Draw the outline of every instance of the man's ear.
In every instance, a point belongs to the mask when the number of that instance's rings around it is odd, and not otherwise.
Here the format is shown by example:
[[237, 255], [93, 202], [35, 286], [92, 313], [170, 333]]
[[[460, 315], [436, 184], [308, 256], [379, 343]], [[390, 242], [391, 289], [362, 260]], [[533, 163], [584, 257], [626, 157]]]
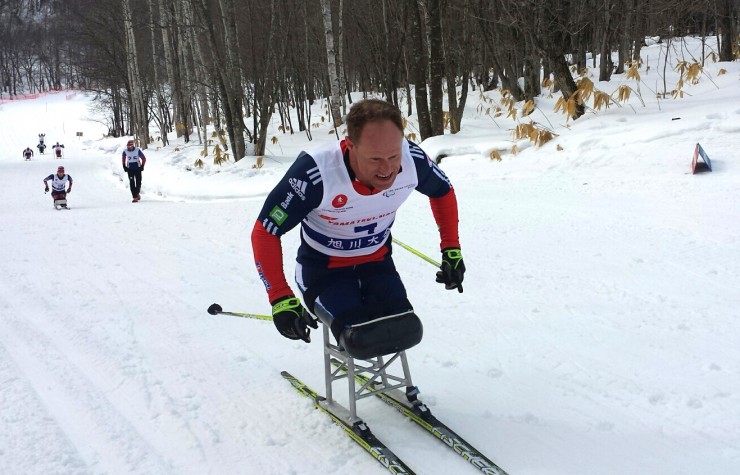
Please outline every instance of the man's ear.
[[355, 146], [355, 145], [352, 141], [348, 136], [346, 136], [345, 143], [347, 147], [348, 150], [352, 150]]

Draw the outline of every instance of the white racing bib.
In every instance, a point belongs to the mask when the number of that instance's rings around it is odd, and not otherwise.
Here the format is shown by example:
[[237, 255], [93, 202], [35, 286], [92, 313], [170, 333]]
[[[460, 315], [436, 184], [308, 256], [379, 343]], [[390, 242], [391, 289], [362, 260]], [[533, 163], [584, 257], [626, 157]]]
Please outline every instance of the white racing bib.
[[415, 189], [418, 183], [415, 165], [409, 151], [408, 143], [404, 138], [402, 146], [401, 170], [390, 189], [371, 195], [360, 195], [354, 188], [348, 174], [341, 150], [339, 145], [311, 153], [320, 171], [324, 185], [324, 194], [320, 205], [309, 213], [302, 223], [302, 235], [306, 243], [321, 253], [332, 256], [349, 257], [368, 255], [378, 250], [387, 240], [397, 210]]

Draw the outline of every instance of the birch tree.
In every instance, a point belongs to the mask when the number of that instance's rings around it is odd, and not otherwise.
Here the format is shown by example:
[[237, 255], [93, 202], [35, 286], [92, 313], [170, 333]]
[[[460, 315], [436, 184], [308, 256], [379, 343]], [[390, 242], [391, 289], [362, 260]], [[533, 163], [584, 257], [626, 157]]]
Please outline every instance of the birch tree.
[[[241, 87], [241, 78], [230, 77], [227, 70], [220, 65], [226, 65], [230, 68], [223, 43], [223, 39], [217, 36], [216, 26], [211, 18], [208, 0], [192, 0], [192, 5], [200, 26], [202, 30], [206, 49], [212, 52], [214, 59], [212, 67], [216, 89], [220, 98], [220, 104], [223, 108], [224, 118], [226, 122], [226, 129], [233, 151], [234, 160], [238, 161], [244, 156], [245, 148], [243, 137], [243, 119], [242, 100], [233, 96], [242, 94]], [[234, 83], [234, 79], [238, 80], [238, 88]]]
[[169, 106], [164, 93], [163, 83], [160, 77], [160, 65], [163, 61], [160, 61], [157, 45], [158, 44], [155, 25], [154, 14], [159, 11], [154, 8], [159, 6], [159, 0], [148, 0], [147, 5], [150, 18], [149, 28], [151, 45], [150, 46], [152, 70], [153, 70], [154, 88], [157, 107], [157, 112], [154, 116], [158, 123], [160, 131], [160, 136], [163, 146], [168, 145], [169, 120], [170, 116], [169, 111]]
[[330, 89], [330, 98], [329, 102], [334, 126], [339, 127], [342, 123], [342, 118], [340, 112], [340, 107], [342, 95], [341, 88], [337, 71], [337, 57], [335, 47], [332, 15], [331, 0], [320, 0], [325, 35], [328, 73]]
[[231, 117], [230, 137], [233, 144], [233, 152], [235, 160], [241, 159], [245, 154], [246, 149], [244, 139], [244, 116], [242, 84], [243, 73], [238, 53], [240, 49], [239, 37], [235, 17], [233, 0], [219, 0], [223, 30], [224, 55], [226, 60], [224, 71], [222, 75], [225, 87], [230, 91], [225, 99], [229, 101]]
[[126, 62], [128, 82], [131, 126], [132, 131], [138, 140], [140, 148], [146, 149], [149, 142], [147, 112], [147, 102], [144, 96], [143, 88], [140, 80], [140, 76], [134, 29], [131, 6], [129, 0], [121, 0], [125, 38]]
[[337, 55], [338, 71], [337, 69], [340, 89], [339, 93], [342, 101], [342, 110], [343, 114], [346, 114], [346, 104], [348, 100], [351, 104], [351, 96], [348, 90], [345, 72], [344, 49], [344, 0], [339, 0], [338, 27], [337, 31], [338, 35], [338, 44]]
[[432, 135], [436, 136], [444, 134], [443, 101], [444, 97], [442, 80], [445, 74], [444, 53], [442, 41], [442, 18], [444, 5], [442, 0], [428, 0], [429, 25], [430, 75], [430, 107], [432, 130]]

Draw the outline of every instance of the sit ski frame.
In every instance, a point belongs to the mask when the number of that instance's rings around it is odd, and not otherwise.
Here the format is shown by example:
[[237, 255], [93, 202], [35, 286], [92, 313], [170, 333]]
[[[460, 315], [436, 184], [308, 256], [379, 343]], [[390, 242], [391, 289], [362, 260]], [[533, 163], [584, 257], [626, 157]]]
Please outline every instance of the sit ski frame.
[[[299, 380], [286, 372], [281, 373], [301, 394], [311, 398], [319, 409], [326, 413], [338, 424], [344, 428], [348, 435], [393, 474], [413, 474], [412, 470], [385, 445], [372, 434], [368, 426], [357, 414], [356, 406], [358, 401], [367, 397], [376, 396], [437, 438], [450, 449], [486, 475], [508, 475], [506, 472], [433, 415], [427, 406], [417, 399], [419, 390], [413, 385], [405, 350], [385, 357], [381, 356], [366, 360], [356, 360], [342, 348], [332, 342], [327, 324], [322, 326], [326, 397], [320, 396]], [[334, 399], [333, 383], [342, 380], [347, 380], [349, 408], [344, 407]], [[392, 364], [394, 371], [399, 372], [396, 363], [400, 363], [401, 375], [388, 372]]]
[[[335, 381], [347, 380], [349, 404], [349, 422], [353, 423], [361, 420], [357, 415], [356, 405], [358, 400], [400, 388], [413, 387], [408, 362], [405, 351], [398, 352], [389, 357], [387, 361], [382, 356], [367, 360], [356, 360], [344, 350], [331, 342], [328, 326], [323, 325], [324, 355], [324, 367], [327, 405], [338, 405], [334, 399], [332, 386]], [[390, 374], [388, 370], [391, 365], [400, 360], [403, 376]], [[361, 382], [356, 378], [364, 375], [365, 382]], [[357, 384], [361, 384], [358, 389]]]

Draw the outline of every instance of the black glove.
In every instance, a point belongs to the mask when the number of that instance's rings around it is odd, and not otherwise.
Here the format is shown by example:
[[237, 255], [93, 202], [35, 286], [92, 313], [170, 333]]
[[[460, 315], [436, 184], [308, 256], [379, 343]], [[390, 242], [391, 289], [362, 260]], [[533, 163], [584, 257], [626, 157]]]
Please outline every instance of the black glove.
[[71, 188], [66, 191], [67, 194], [71, 193]]
[[123, 168], [124, 172], [128, 172], [128, 167], [124, 165]]
[[49, 189], [49, 188], [47, 185], [45, 188], [45, 193], [48, 193]]
[[141, 173], [142, 172], [144, 171], [144, 167], [142, 166], [140, 169]]
[[465, 267], [460, 248], [447, 248], [442, 251], [442, 263], [439, 270], [436, 274], [436, 281], [445, 284], [445, 288], [449, 290], [457, 288], [459, 293], [463, 292], [462, 283], [464, 279]]
[[310, 332], [308, 326], [317, 330], [318, 324], [302, 305], [299, 299], [293, 296], [286, 296], [274, 302], [272, 308], [273, 322], [280, 333], [285, 337], [294, 340], [302, 340], [310, 344]]

